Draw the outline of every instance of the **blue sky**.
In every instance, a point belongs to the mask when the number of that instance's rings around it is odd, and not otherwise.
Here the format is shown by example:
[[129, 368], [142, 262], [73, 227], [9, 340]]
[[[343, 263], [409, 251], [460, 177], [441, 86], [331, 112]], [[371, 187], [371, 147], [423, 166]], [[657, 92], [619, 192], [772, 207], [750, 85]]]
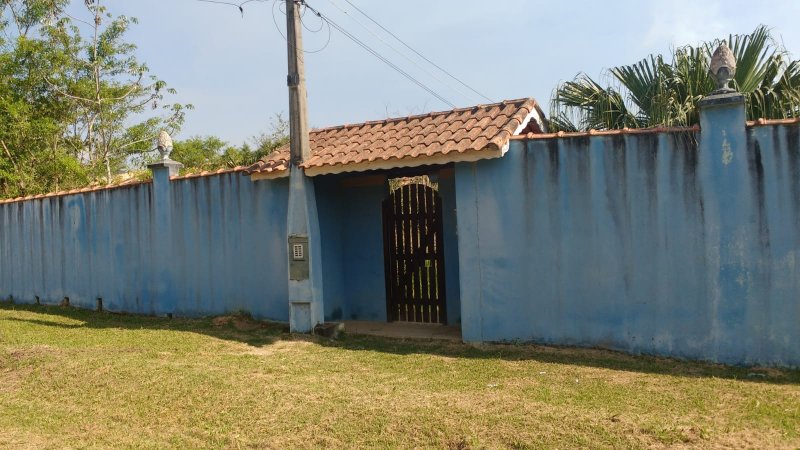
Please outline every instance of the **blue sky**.
[[[560, 81], [572, 79], [581, 70], [600, 80], [604, 68], [636, 62], [651, 53], [667, 53], [671, 47], [750, 32], [760, 23], [771, 26], [795, 58], [800, 57], [799, 1], [774, 1], [652, 1], [630, 0], [611, 1], [465, 0], [349, 0], [417, 50], [493, 100], [534, 96], [546, 111], [550, 94]], [[247, 3], [243, 17], [236, 8], [191, 0], [104, 0], [111, 12], [139, 18], [128, 37], [139, 46], [137, 55], [157, 75], [179, 91], [174, 101], [195, 104], [178, 139], [196, 135], [216, 135], [236, 145], [267, 129], [275, 113], [288, 114], [286, 83], [286, 43], [273, 22], [273, 13], [283, 33], [286, 19], [272, 0]], [[305, 54], [310, 124], [315, 128], [450, 108], [376, 59], [334, 29], [328, 45], [321, 52]], [[456, 105], [467, 106], [487, 101], [464, 96], [426, 74], [384, 45], [352, 19], [370, 23], [343, 0], [308, 0], [308, 4], [318, 9]], [[327, 28], [317, 34], [303, 30], [306, 50], [320, 49], [327, 40]], [[70, 12], [86, 18], [81, 1], [75, 0]], [[307, 14], [306, 24], [312, 31], [319, 26], [319, 20]], [[345, 16], [337, 7], [351, 12]]]

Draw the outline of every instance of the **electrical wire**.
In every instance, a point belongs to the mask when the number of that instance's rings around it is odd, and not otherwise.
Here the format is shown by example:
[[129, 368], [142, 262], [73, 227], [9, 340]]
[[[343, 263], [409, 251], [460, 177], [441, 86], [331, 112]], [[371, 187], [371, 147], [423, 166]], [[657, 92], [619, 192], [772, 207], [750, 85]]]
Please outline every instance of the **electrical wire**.
[[243, 6], [249, 3], [254, 2], [263, 2], [269, 0], [246, 0], [239, 3], [235, 3], [227, 1], [217, 0], [197, 0], [197, 1], [216, 4], [227, 5], [237, 7], [242, 15], [244, 15], [244, 10]]
[[[452, 108], [457, 107], [441, 95], [392, 62], [387, 58], [375, 50], [327, 16], [309, 5], [305, 0], [281, 0], [282, 2], [289, 1], [293, 1], [306, 8], [327, 24], [329, 32], [326, 44], [321, 49], [310, 51], [303, 51], [306, 53], [316, 53], [325, 49], [329, 44], [331, 37], [331, 27], [335, 29], [347, 37], [352, 41], [415, 84], [436, 98]], [[243, 6], [248, 3], [253, 2], [264, 2], [269, 0], [247, 0], [241, 3], [237, 3], [220, 0], [196, 0], [203, 2], [227, 5], [237, 7], [243, 15]], [[279, 33], [288, 42], [287, 38], [280, 29], [276, 19], [274, 9], [279, 0], [274, 0], [273, 7], [273, 21]], [[301, 17], [305, 11], [301, 11]]]
[[[311, 30], [304, 24], [303, 20], [304, 12], [301, 12], [301, 23], [305, 29], [313, 33], [319, 32], [326, 24], [328, 27], [328, 33], [326, 43], [321, 48], [314, 50], [302, 50], [303, 53], [319, 53], [327, 48], [331, 40], [332, 33], [330, 25], [321, 18], [321, 24], [319, 29], [315, 31]], [[279, 5], [278, 0], [274, 0], [272, 10], [272, 18], [277, 31], [282, 38], [288, 42], [288, 38], [281, 30], [276, 18], [275, 9], [276, 5], [278, 5], [278, 9], [286, 16], [286, 11], [281, 9]], [[301, 60], [303, 58], [301, 54], [300, 56]]]
[[319, 17], [327, 22], [331, 26], [368, 52], [402, 75], [406, 78], [450, 107], [455, 108], [456, 106], [434, 90], [415, 78], [407, 72], [402, 69], [385, 57], [339, 25], [329, 17], [323, 14], [309, 5], [303, 0], [298, 0], [303, 5]]
[[313, 30], [309, 28], [304, 19], [305, 13], [305, 9], [303, 9], [303, 13], [301, 14], [300, 19], [302, 26], [308, 31], [312, 33], [316, 33], [321, 31], [322, 29], [326, 24], [326, 22], [320, 18], [320, 23], [319, 27], [315, 30]]
[[328, 0], [334, 7], [344, 14], [348, 16], [359, 25], [376, 38], [396, 53], [404, 58], [416, 67], [430, 76], [435, 80], [471, 101], [475, 100], [474, 96], [466, 93], [459, 89], [453, 86], [449, 83], [419, 64], [414, 60], [377, 34], [348, 12], [337, 5], [334, 0]]
[[441, 71], [442, 72], [471, 91], [489, 102], [494, 102], [493, 100], [470, 86], [455, 76], [423, 55], [378, 22], [355, 5], [349, 0], [343, 0], [372, 22], [418, 56]]

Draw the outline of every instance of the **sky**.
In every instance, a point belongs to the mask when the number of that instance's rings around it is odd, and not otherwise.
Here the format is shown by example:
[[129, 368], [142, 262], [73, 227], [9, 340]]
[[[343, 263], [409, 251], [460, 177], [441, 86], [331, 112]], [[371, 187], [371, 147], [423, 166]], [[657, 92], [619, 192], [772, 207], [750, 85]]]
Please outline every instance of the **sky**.
[[[605, 68], [634, 63], [653, 53], [669, 53], [671, 48], [751, 32], [760, 24], [768, 25], [796, 59], [800, 57], [800, 2], [795, 0], [727, 1], [652, 0], [578, 1], [500, 0], [348, 0], [430, 60], [493, 101], [533, 96], [547, 112], [550, 96], [558, 84], [583, 72], [602, 81]], [[112, 14], [136, 17], [140, 22], [131, 29], [127, 38], [138, 46], [137, 57], [179, 93], [164, 100], [194, 105], [178, 138], [213, 135], [237, 146], [271, 127], [276, 113], [288, 117], [285, 21], [282, 5], [271, 0], [255, 0], [244, 5], [244, 15], [236, 7], [192, 0], [102, 0]], [[309, 121], [314, 128], [452, 109], [448, 105], [410, 81], [334, 29], [330, 33], [318, 18], [309, 13], [304, 16], [304, 38]], [[488, 102], [417, 57], [378, 28], [344, 0], [306, 0], [309, 4], [459, 108]], [[82, 18], [89, 17], [81, 0], [74, 0], [69, 13]], [[383, 39], [414, 60], [413, 64], [379, 40]], [[380, 39], [361, 27], [366, 24]]]

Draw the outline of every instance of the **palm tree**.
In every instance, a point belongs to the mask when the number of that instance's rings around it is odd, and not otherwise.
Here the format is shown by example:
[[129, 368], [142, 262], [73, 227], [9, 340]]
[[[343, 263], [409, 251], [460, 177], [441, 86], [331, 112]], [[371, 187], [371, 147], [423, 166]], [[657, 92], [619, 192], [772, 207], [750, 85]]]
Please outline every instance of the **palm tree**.
[[[578, 74], [574, 80], [563, 83], [555, 90], [551, 103], [550, 130], [576, 131], [594, 129], [643, 128], [657, 126], [689, 126], [699, 123], [697, 102], [716, 88], [708, 69], [710, 56], [721, 41], [717, 40], [697, 47], [685, 46], [674, 50], [671, 62], [666, 62], [661, 55], [650, 56], [632, 65], [614, 67], [607, 72], [615, 86], [604, 87], [584, 73]], [[734, 87], [745, 96], [747, 117], [751, 120], [762, 118], [790, 118], [800, 116], [800, 60], [791, 60], [791, 55], [772, 38], [769, 28], [762, 25], [749, 35], [731, 35], [727, 41], [737, 60]]]

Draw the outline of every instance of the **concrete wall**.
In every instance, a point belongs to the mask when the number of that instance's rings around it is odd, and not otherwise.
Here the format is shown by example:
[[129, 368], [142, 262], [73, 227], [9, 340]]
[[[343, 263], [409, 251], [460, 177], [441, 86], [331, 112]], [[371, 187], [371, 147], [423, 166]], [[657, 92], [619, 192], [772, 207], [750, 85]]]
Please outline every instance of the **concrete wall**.
[[[387, 321], [384, 263], [382, 204], [389, 194], [386, 176], [370, 174], [345, 174], [315, 177], [322, 244], [326, 320], [358, 320]], [[438, 182], [443, 204], [443, 220], [448, 320], [452, 325], [460, 322], [458, 259], [458, 249], [455, 218], [455, 182], [452, 170], [446, 170], [432, 175]]]
[[109, 310], [151, 314], [208, 315], [243, 310], [264, 318], [288, 320], [286, 256], [286, 222], [287, 180], [254, 183], [238, 173], [218, 175], [168, 181], [157, 175], [156, 182], [129, 187], [75, 194], [0, 205], [0, 296], [22, 302], [34, 302], [37, 295], [43, 303], [58, 303], [66, 296], [74, 306], [95, 308], [97, 298], [102, 298], [104, 307]]
[[[58, 303], [66, 296], [75, 307], [94, 308], [99, 297], [107, 310], [149, 314], [213, 315], [242, 310], [263, 318], [288, 321], [287, 226], [288, 179], [253, 182], [247, 177], [235, 173], [169, 180], [166, 168], [155, 171], [153, 183], [0, 205], [0, 298], [14, 297], [15, 301]], [[386, 305], [381, 204], [389, 193], [385, 176], [348, 174], [314, 178], [320, 227], [325, 319], [386, 321]], [[452, 169], [439, 179], [443, 202], [449, 323], [459, 323], [460, 317], [457, 237], [455, 230], [455, 185]]]
[[457, 164], [456, 177], [463, 337], [469, 341], [523, 340], [557, 344], [594, 346], [730, 363], [800, 365], [800, 148], [797, 125], [756, 127], [745, 130], [743, 112], [719, 110], [706, 117], [700, 132], [515, 140], [503, 159]]
[[322, 244], [326, 320], [363, 320], [386, 321], [386, 314], [381, 203], [387, 194], [388, 189], [385, 182], [373, 176], [323, 176], [315, 178]]

